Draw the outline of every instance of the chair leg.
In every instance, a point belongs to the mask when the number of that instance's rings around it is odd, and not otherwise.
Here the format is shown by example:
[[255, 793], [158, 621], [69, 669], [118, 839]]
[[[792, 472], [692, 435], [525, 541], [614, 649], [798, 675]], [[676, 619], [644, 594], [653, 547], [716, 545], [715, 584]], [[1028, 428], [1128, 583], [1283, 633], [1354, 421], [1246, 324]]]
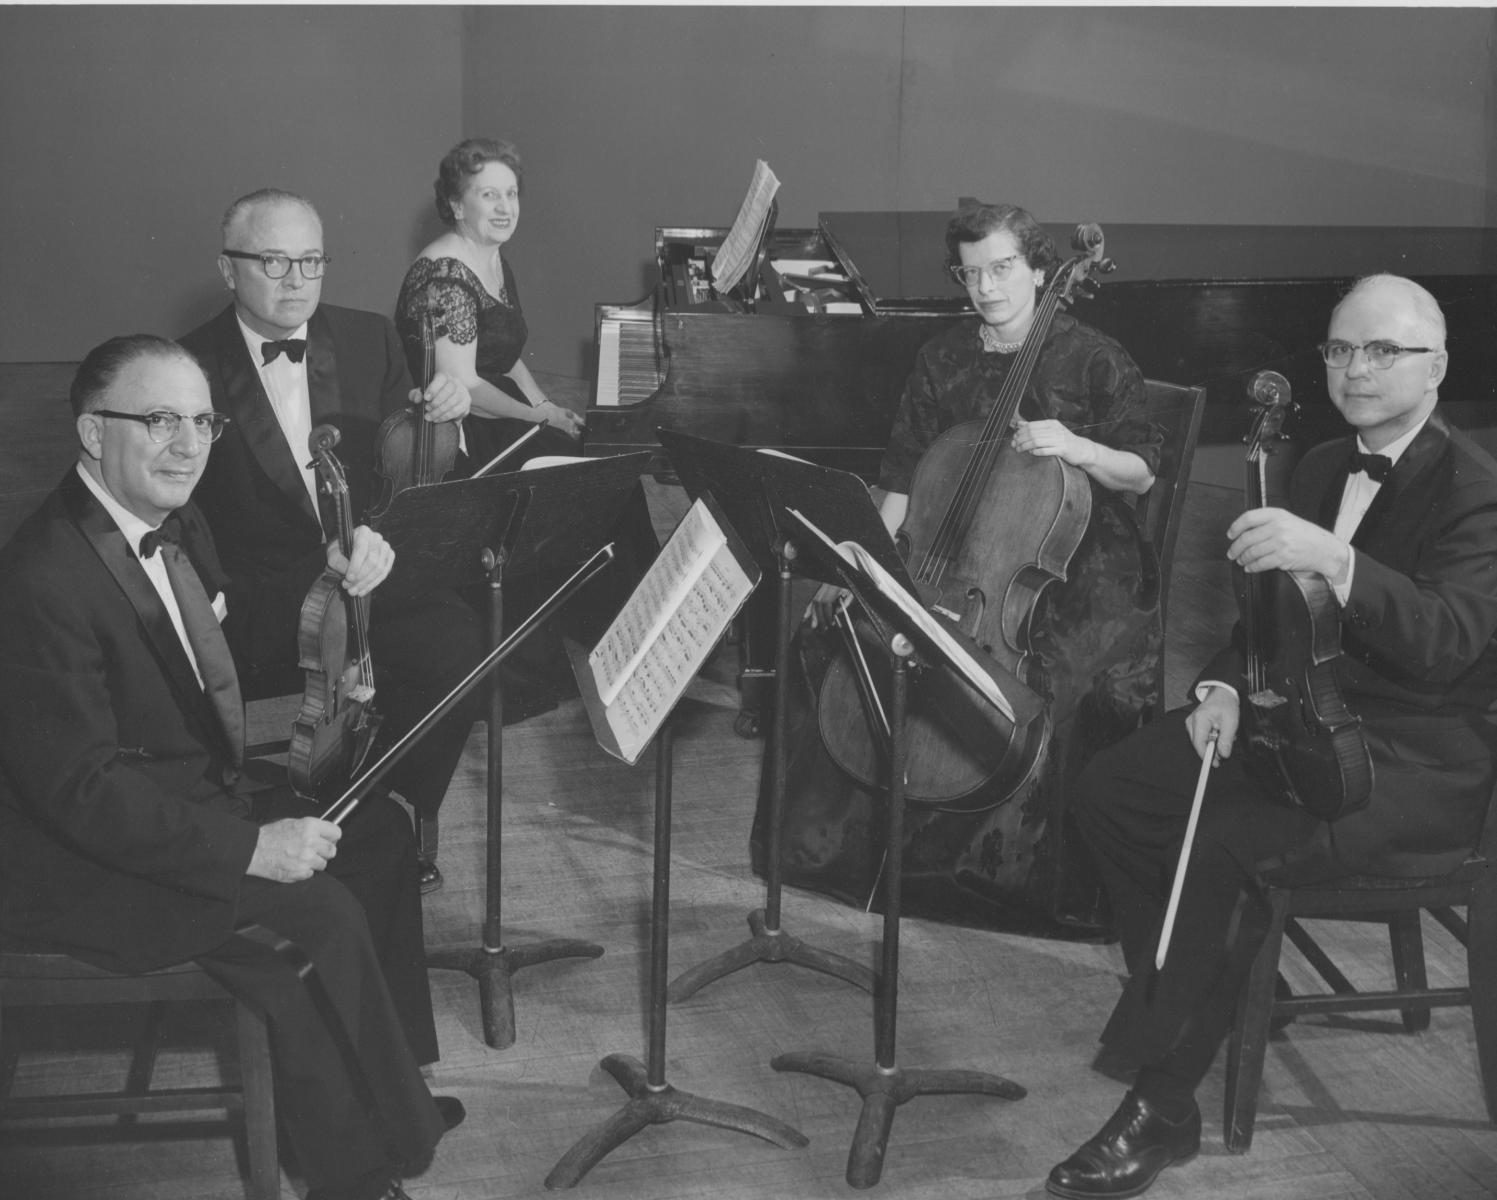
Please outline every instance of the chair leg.
[[278, 1153], [269, 1040], [266, 1019], [240, 1001], [234, 1001], [239, 1065], [242, 1086], [251, 1200], [279, 1200], [281, 1193], [281, 1175]]
[[1497, 1122], [1497, 875], [1489, 868], [1471, 891], [1468, 908], [1468, 940], [1467, 957], [1471, 1004], [1479, 1071], [1489, 1116]]
[[[1388, 924], [1389, 928], [1392, 960], [1397, 990], [1402, 991], [1424, 991], [1428, 986], [1420, 910], [1393, 913]], [[1418, 1032], [1428, 1029], [1430, 1022], [1429, 1008], [1406, 1008], [1400, 1010], [1405, 1031]]]
[[1270, 889], [1268, 897], [1271, 911], [1269, 926], [1264, 941], [1255, 958], [1243, 993], [1239, 1000], [1233, 1028], [1229, 1036], [1224, 1103], [1224, 1140], [1228, 1151], [1245, 1154], [1251, 1146], [1274, 1000], [1279, 961], [1291, 894], [1286, 890]]

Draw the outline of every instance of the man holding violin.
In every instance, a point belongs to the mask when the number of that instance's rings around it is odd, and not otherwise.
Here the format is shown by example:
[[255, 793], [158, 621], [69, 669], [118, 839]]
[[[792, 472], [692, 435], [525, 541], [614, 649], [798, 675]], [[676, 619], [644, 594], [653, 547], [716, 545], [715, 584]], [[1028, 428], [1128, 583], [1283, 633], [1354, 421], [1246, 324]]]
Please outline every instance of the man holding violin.
[[[1256, 884], [1261, 871], [1302, 884], [1352, 875], [1427, 876], [1451, 871], [1475, 848], [1497, 779], [1497, 463], [1444, 419], [1437, 402], [1447, 363], [1444, 319], [1432, 295], [1408, 279], [1379, 274], [1359, 281], [1335, 308], [1322, 345], [1329, 395], [1354, 434], [1308, 451], [1293, 473], [1288, 508], [1255, 507], [1229, 525], [1227, 555], [1244, 573], [1288, 572], [1325, 582], [1339, 616], [1341, 654], [1333, 666], [1345, 704], [1357, 718], [1373, 769], [1366, 805], [1325, 821], [1280, 798], [1244, 737], [1245, 631], [1200, 673], [1193, 707], [1170, 713], [1090, 761], [1073, 798], [1079, 825], [1108, 888], [1130, 978], [1104, 1032], [1099, 1069], [1136, 1072], [1132, 1088], [1103, 1128], [1049, 1174], [1048, 1191], [1067, 1198], [1133, 1196], [1149, 1187], [1162, 1169], [1196, 1154], [1202, 1125], [1195, 1095], [1226, 1035], [1269, 916]], [[1154, 966], [1168, 894], [1205, 758], [1214, 754], [1166, 957]]]
[[345, 827], [322, 820], [310, 806], [245, 764], [243, 708], [234, 667], [219, 626], [227, 584], [206, 525], [190, 498], [227, 419], [213, 408], [206, 378], [188, 351], [165, 339], [140, 335], [109, 340], [86, 355], [70, 389], [79, 442], [78, 462], [0, 553], [0, 931], [11, 944], [67, 953], [110, 970], [139, 973], [190, 960], [269, 1016], [281, 1114], [312, 1200], [377, 1200], [404, 1197], [396, 1177], [422, 1169], [442, 1134], [463, 1118], [460, 1102], [430, 1096], [418, 1066], [437, 1057], [409, 822], [390, 797], [369, 797]]
[[[308, 438], [313, 426], [331, 424], [341, 435], [336, 453], [348, 479], [350, 508], [356, 519], [371, 508], [376, 477], [377, 433], [383, 419], [410, 403], [422, 403], [428, 422], [458, 422], [469, 412], [469, 396], [462, 384], [438, 373], [423, 390], [414, 390], [394, 325], [380, 314], [319, 304], [327, 265], [321, 220], [308, 200], [291, 193], [267, 189], [239, 198], [224, 215], [218, 268], [234, 303], [180, 340], [198, 359], [209, 379], [215, 405], [231, 422], [213, 455], [197, 496], [228, 571], [229, 616], [224, 628], [250, 699], [302, 690], [298, 637], [303, 601], [329, 563], [346, 571], [345, 587], [371, 591], [389, 574], [394, 556], [384, 539], [367, 524], [356, 525], [345, 565], [320, 507]], [[383, 719], [375, 755], [418, 722], [482, 657], [488, 646], [475, 609], [450, 591], [395, 601], [374, 595], [369, 628], [375, 708]], [[470, 702], [439, 722], [391, 772], [390, 784], [417, 812], [433, 841], [436, 817], [477, 711]], [[424, 891], [441, 885], [432, 845], [424, 847], [420, 867]]]

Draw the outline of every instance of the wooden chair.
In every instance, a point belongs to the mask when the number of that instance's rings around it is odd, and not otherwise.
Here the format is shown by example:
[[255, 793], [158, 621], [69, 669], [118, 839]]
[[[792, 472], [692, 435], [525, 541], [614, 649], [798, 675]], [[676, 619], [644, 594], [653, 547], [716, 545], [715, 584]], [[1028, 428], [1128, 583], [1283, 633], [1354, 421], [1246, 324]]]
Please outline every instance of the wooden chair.
[[[24, 1005], [79, 1005], [150, 1004], [146, 1034], [138, 1044], [125, 1086], [117, 1091], [12, 1098], [13, 1069], [0, 1078], [0, 1122], [85, 1115], [184, 1112], [220, 1107], [243, 1115], [250, 1200], [279, 1200], [281, 1192], [269, 1045], [265, 1018], [234, 998], [194, 962], [142, 974], [116, 974], [65, 955], [0, 947], [0, 1021], [9, 1008]], [[235, 1006], [240, 1085], [151, 1089], [150, 1085], [163, 1004], [180, 1001], [214, 1001]], [[14, 1053], [4, 1060], [13, 1068]]]
[[1155, 549], [1159, 561], [1161, 585], [1161, 620], [1163, 624], [1169, 582], [1194, 453], [1198, 440], [1206, 396], [1205, 387], [1179, 385], [1153, 380], [1145, 380], [1147, 419], [1162, 429], [1164, 436], [1161, 460], [1155, 484], [1146, 497], [1141, 519], [1144, 532]]
[[[1428, 1028], [1431, 1008], [1468, 1004], [1472, 1010], [1478, 1065], [1489, 1117], [1497, 1121], [1497, 869], [1497, 821], [1489, 809], [1479, 849], [1452, 874], [1436, 878], [1399, 879], [1356, 877], [1318, 886], [1278, 886], [1268, 879], [1267, 897], [1272, 914], [1268, 935], [1254, 962], [1228, 1042], [1224, 1137], [1228, 1150], [1243, 1154], [1251, 1145], [1265, 1054], [1272, 1025], [1300, 1015], [1399, 1010], [1407, 1032]], [[1365, 921], [1388, 926], [1394, 988], [1358, 992], [1301, 923], [1301, 918]], [[1429, 988], [1423, 946], [1422, 913], [1426, 910], [1467, 948], [1468, 985], [1464, 987]], [[1331, 993], [1275, 995], [1284, 937], [1289, 939], [1331, 989]], [[1453, 909], [1465, 907], [1464, 918]]]

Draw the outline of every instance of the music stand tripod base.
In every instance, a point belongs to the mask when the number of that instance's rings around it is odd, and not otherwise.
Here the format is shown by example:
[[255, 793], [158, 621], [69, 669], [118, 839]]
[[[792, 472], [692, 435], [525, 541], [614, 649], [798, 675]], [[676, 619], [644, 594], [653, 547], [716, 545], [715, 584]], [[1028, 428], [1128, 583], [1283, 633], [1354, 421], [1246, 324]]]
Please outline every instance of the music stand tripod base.
[[514, 947], [437, 950], [426, 954], [428, 968], [463, 971], [478, 983], [484, 1041], [490, 1048], [503, 1049], [515, 1044], [516, 1036], [512, 979], [514, 973], [527, 967], [562, 958], [598, 958], [604, 954], [603, 946], [576, 939], [552, 939], [541, 942]]
[[652, 1088], [646, 1065], [629, 1055], [613, 1054], [604, 1058], [600, 1064], [630, 1096], [629, 1102], [606, 1121], [573, 1145], [543, 1181], [548, 1189], [573, 1188], [591, 1168], [615, 1148], [647, 1126], [681, 1120], [752, 1134], [784, 1149], [798, 1149], [808, 1145], [808, 1137], [786, 1123], [749, 1107], [697, 1097], [666, 1084]]
[[745, 1106], [702, 1098], [675, 1089], [666, 1082], [666, 973], [668, 964], [673, 730], [668, 716], [656, 735], [656, 797], [647, 1048], [647, 1064], [625, 1054], [609, 1054], [600, 1064], [630, 1096], [624, 1107], [580, 1139], [564, 1154], [543, 1182], [548, 1189], [572, 1187], [608, 1153], [647, 1126], [681, 1120], [752, 1134], [786, 1150], [806, 1147], [809, 1139], [787, 1123]]
[[672, 1004], [683, 1001], [708, 984], [753, 963], [788, 963], [813, 969], [841, 979], [871, 993], [875, 990], [875, 975], [871, 968], [838, 954], [817, 948], [779, 929], [769, 928], [765, 909], [756, 909], [747, 917], [751, 935], [747, 940], [711, 959], [685, 971], [669, 984], [666, 995]]
[[[899, 975], [899, 948], [901, 905], [901, 871], [889, 869], [885, 876], [881, 987], [875, 997], [874, 1062], [859, 1064], [825, 1052], [795, 1052], [774, 1057], [771, 1068], [815, 1075], [856, 1089], [864, 1101], [849, 1153], [846, 1178], [851, 1186], [862, 1189], [875, 1185], [881, 1176], [887, 1143], [898, 1106], [921, 1094], [977, 1094], [1018, 1101], [1027, 1094], [1024, 1087], [1002, 1076], [965, 1069], [904, 1069], [895, 1064]], [[894, 668], [890, 709], [893, 740], [886, 798], [886, 845], [897, 848], [903, 844], [905, 719], [911, 648], [908, 639], [897, 633], [888, 647]]]

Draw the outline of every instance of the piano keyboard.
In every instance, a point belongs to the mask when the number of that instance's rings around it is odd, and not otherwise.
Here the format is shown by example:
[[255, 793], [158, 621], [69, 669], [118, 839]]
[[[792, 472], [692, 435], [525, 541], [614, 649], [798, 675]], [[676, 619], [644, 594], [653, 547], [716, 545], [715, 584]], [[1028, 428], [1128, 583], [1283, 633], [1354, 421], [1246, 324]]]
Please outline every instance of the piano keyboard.
[[598, 341], [597, 383], [593, 402], [594, 406], [613, 407], [636, 405], [648, 399], [658, 391], [664, 379], [657, 366], [654, 321], [649, 313], [604, 313], [600, 318]]

